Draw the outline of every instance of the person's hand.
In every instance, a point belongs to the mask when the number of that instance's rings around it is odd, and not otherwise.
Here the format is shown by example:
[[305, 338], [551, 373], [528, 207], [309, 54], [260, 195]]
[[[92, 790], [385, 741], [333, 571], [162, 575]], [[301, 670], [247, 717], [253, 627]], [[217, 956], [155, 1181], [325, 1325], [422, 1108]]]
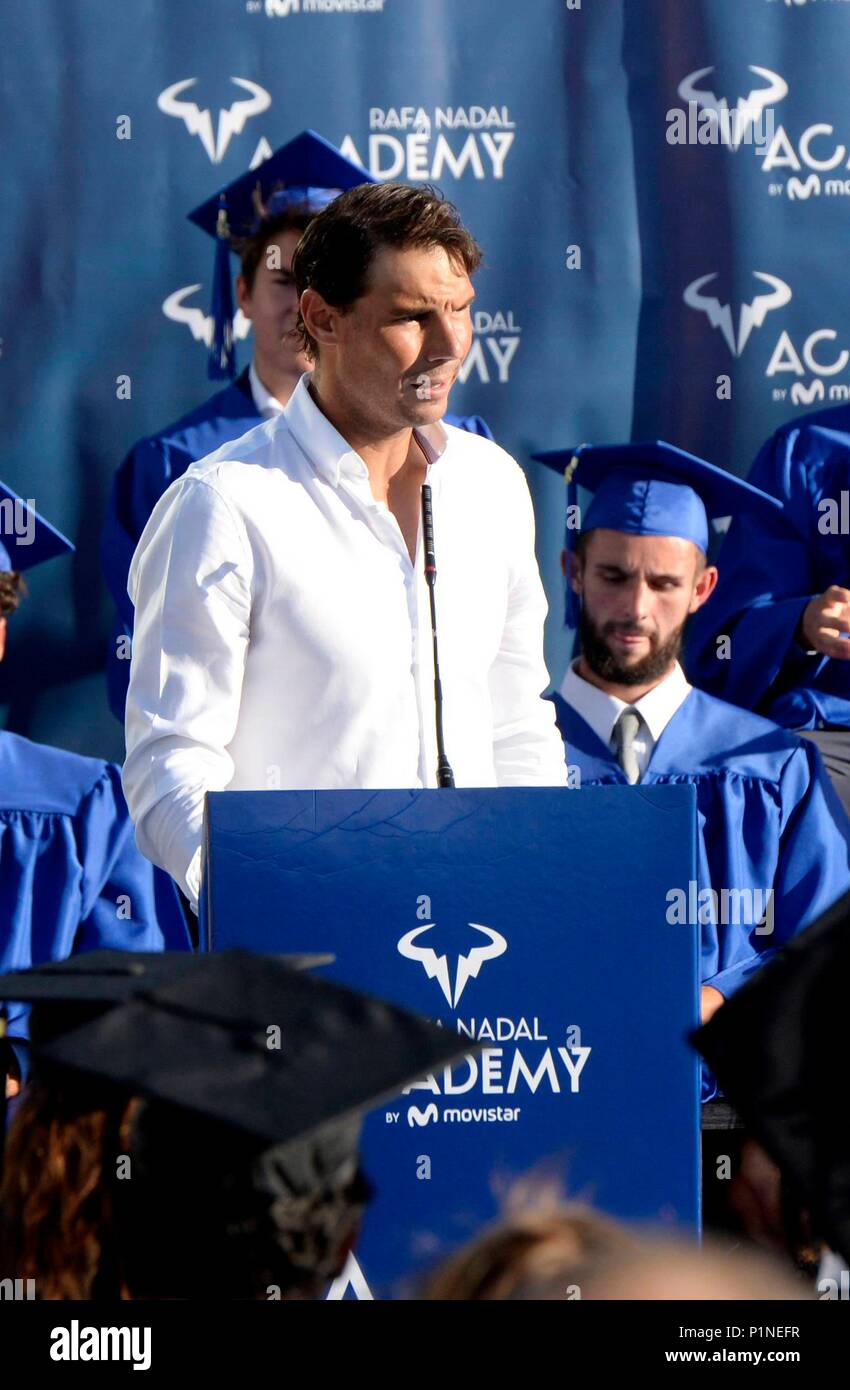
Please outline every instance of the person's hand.
[[[803, 647], [840, 660], [850, 660], [850, 590], [837, 585], [831, 585], [823, 594], [811, 600], [805, 608], [800, 625], [799, 641]], [[847, 633], [847, 637], [842, 638], [841, 632]]]
[[704, 1025], [725, 1001], [723, 994], [712, 986], [705, 985], [701, 987], [701, 1021]]

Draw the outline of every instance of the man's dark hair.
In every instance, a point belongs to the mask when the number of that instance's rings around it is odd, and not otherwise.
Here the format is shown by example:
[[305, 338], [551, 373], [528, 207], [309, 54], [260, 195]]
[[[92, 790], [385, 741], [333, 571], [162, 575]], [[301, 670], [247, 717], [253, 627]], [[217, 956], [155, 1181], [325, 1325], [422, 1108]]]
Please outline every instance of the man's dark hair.
[[581, 531], [576, 537], [574, 543], [573, 548], [576, 555], [583, 566], [586, 562], [587, 547], [590, 534], [593, 534], [589, 531]]
[[[285, 1298], [320, 1298], [330, 1281], [339, 1275], [358, 1234], [371, 1189], [361, 1170], [356, 1145], [341, 1164], [330, 1161], [333, 1144], [319, 1139], [276, 1145], [162, 1102], [141, 1102], [134, 1116], [128, 1152], [132, 1159], [132, 1181], [114, 1184], [116, 1262], [130, 1297], [137, 1299], [268, 1299], [273, 1288]], [[347, 1127], [359, 1131], [356, 1120]]]
[[289, 208], [278, 214], [269, 218], [264, 218], [255, 232], [250, 235], [242, 237], [234, 237], [232, 243], [240, 259], [240, 270], [247, 284], [249, 291], [253, 290], [256, 273], [263, 255], [270, 242], [289, 231], [295, 231], [302, 234], [316, 215], [301, 203]]
[[15, 611], [26, 592], [26, 584], [22, 574], [16, 571], [0, 571], [0, 618], [5, 618]]
[[[458, 210], [433, 187], [388, 183], [361, 185], [342, 194], [314, 218], [297, 247], [291, 267], [299, 297], [308, 287], [317, 291], [328, 304], [345, 313], [366, 291], [369, 270], [377, 251], [384, 246], [400, 249], [441, 247], [452, 261], [471, 275], [480, 265], [482, 252], [473, 236], [463, 227]], [[308, 355], [315, 360], [319, 349], [299, 314], [295, 332]]]

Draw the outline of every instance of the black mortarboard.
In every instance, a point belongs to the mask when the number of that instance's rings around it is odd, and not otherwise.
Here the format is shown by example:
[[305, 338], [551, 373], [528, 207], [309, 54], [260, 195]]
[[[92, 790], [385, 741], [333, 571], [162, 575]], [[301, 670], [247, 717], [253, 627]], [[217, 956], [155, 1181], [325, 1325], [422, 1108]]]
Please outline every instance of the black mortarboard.
[[[208, 954], [177, 951], [139, 952], [106, 949], [76, 954], [62, 960], [46, 962], [23, 970], [0, 973], [0, 1001], [12, 1000], [32, 1003], [47, 1000], [58, 1002], [111, 1005], [123, 1002], [160, 984], [174, 983], [185, 975], [196, 976], [208, 968], [210, 958]], [[331, 953], [285, 954], [263, 958], [277, 961], [292, 969], [309, 969], [334, 962], [335, 957]]]
[[[124, 1285], [137, 1297], [267, 1297], [269, 1287], [312, 1296], [337, 1272], [355, 1234], [370, 1189], [359, 1168], [359, 1138], [363, 1112], [422, 1076], [480, 1048], [480, 1044], [389, 1004], [295, 970], [274, 957], [229, 951], [179, 959], [171, 979], [164, 970], [137, 996], [101, 1009], [100, 1016], [33, 1046], [49, 1117], [52, 1095], [63, 1113], [102, 1107], [106, 1115], [128, 1117], [127, 1102], [137, 1096], [129, 1135], [122, 1156], [132, 1162], [133, 1182], [113, 1184], [114, 1224], [107, 1230], [93, 1297], [115, 1297]], [[21, 993], [18, 979], [2, 987]], [[88, 991], [99, 990], [89, 974]]]
[[806, 930], [798, 934], [693, 1035], [693, 1041], [716, 1074], [729, 1099], [810, 1208], [819, 1233], [850, 1262], [850, 1139], [841, 1062], [846, 1052], [845, 1015], [850, 975], [850, 897], [848, 893]]
[[169, 1103], [279, 1145], [301, 1140], [355, 1118], [416, 1079], [476, 1049], [477, 1045], [391, 1004], [292, 969], [273, 958], [235, 950], [208, 954], [204, 970], [184, 973], [90, 1022], [34, 1048], [36, 1058], [118, 1086], [131, 1094]]
[[[177, 951], [145, 952], [97, 950], [42, 964], [24, 970], [0, 974], [0, 1016], [8, 1001], [36, 1005], [29, 1028], [31, 1043], [45, 1041], [161, 984], [187, 977], [194, 980], [208, 968], [208, 955]], [[299, 954], [274, 957], [294, 969], [310, 969], [334, 961], [332, 954]]]
[[233, 181], [187, 215], [189, 219], [216, 240], [212, 311], [214, 327], [208, 375], [216, 379], [235, 375], [232, 326], [233, 312], [229, 262], [229, 252], [236, 249], [239, 240], [254, 234], [264, 222], [291, 208], [314, 216], [343, 191], [374, 180], [373, 176], [314, 131], [308, 129], [275, 151], [266, 160]]
[[0, 571], [24, 571], [57, 556], [73, 552], [75, 547], [66, 537], [36, 512], [35, 508], [4, 484], [0, 482]]

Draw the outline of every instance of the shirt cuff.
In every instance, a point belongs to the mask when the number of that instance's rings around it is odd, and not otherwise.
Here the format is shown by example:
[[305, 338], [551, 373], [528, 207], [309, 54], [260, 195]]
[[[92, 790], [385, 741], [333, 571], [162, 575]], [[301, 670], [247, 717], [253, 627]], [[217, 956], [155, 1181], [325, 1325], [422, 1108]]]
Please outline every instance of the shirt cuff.
[[199, 901], [202, 878], [202, 847], [199, 846], [192, 857], [184, 875], [184, 882], [192, 911], [197, 917], [199, 909]]
[[764, 951], [719, 972], [714, 976], [701, 981], [702, 986], [710, 986], [717, 990], [726, 998], [732, 994], [742, 985], [759, 969], [763, 966], [774, 952], [770, 951]]

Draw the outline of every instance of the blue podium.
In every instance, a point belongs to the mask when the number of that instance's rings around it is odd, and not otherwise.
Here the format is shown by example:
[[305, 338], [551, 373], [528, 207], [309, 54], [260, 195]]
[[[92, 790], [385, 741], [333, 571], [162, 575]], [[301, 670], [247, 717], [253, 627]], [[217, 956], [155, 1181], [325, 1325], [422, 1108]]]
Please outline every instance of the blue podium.
[[420, 1083], [367, 1117], [363, 1145], [364, 1165], [376, 1189], [356, 1258], [335, 1296], [388, 1297], [495, 1217], [510, 1182], [536, 1168], [547, 1180], [557, 1173], [566, 1194], [620, 1217], [696, 1227], [699, 1221], [699, 1066], [685, 1039], [699, 1018], [698, 928], [669, 922], [670, 893], [695, 879], [695, 796], [692, 787], [613, 787], [573, 791], [545, 789], [213, 793], [208, 796], [201, 929], [208, 948], [332, 952], [336, 961], [323, 974], [400, 1003], [486, 1044], [482, 1053]]

